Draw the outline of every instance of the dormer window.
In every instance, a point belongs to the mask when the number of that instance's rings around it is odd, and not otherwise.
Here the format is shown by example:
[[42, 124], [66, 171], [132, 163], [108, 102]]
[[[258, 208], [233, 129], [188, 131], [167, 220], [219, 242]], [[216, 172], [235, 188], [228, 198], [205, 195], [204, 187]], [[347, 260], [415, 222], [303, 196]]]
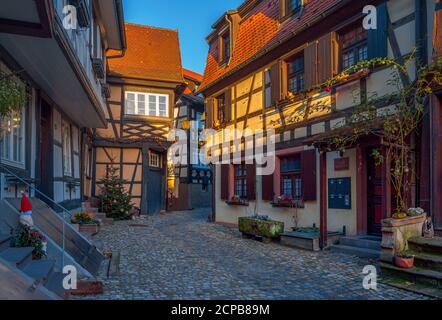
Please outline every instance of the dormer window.
[[229, 61], [231, 54], [231, 49], [230, 51], [231, 43], [230, 36], [230, 32], [231, 31], [227, 30], [220, 37], [220, 64], [227, 64]]
[[287, 14], [289, 14], [293, 12], [298, 11], [302, 6], [302, 0], [284, 0], [286, 1], [286, 5], [287, 11], [286, 9]]
[[280, 0], [280, 17], [283, 21], [284, 20], [296, 13], [299, 12], [303, 5], [303, 0]]

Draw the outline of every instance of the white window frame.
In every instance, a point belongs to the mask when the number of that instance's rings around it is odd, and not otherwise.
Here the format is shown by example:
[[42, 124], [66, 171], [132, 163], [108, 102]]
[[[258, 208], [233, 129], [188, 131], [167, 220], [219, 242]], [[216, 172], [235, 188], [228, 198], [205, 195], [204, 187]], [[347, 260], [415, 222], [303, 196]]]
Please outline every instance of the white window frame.
[[153, 152], [150, 152], [149, 155], [149, 166], [155, 168], [161, 168], [161, 155], [157, 153]]
[[[64, 121], [62, 123], [62, 146], [63, 168], [63, 172], [64, 176], [72, 177], [73, 175], [72, 165], [73, 163], [72, 158], [73, 148], [72, 133], [72, 129], [70, 124]], [[66, 141], [65, 133], [66, 135], [66, 129], [68, 132], [68, 136]]]
[[[1, 120], [3, 122], [1, 130], [1, 158], [2, 162], [20, 168], [25, 169], [26, 157], [26, 151], [25, 147], [26, 143], [26, 133], [25, 129], [26, 123], [26, 114], [25, 109], [22, 109], [21, 112], [20, 135], [18, 137], [22, 139], [23, 142], [21, 146], [21, 150], [16, 150], [21, 152], [22, 158], [21, 160], [16, 160], [13, 158], [14, 150], [17, 147], [14, 141], [14, 131], [16, 130], [13, 126], [13, 118], [14, 114], [15, 113], [11, 112], [8, 120], [6, 118]], [[9, 141], [9, 148], [8, 153], [9, 155], [7, 159], [4, 155], [6, 132], [5, 124], [9, 120], [9, 127], [10, 133], [8, 137]]]
[[[154, 117], [169, 118], [169, 94], [146, 93], [142, 92], [126, 91], [125, 94], [125, 114], [135, 116], [145, 116]], [[128, 100], [128, 94], [135, 94], [135, 100], [134, 113], [128, 113], [128, 108], [127, 104]], [[149, 101], [151, 96], [154, 96], [156, 101], [156, 115], [154, 116], [149, 114], [150, 105], [149, 107]], [[160, 115], [160, 102], [159, 104], [160, 97], [164, 97], [166, 101], [165, 103], [166, 107], [166, 115]], [[138, 109], [139, 107], [138, 100], [140, 96], [144, 96], [145, 108], [144, 113], [139, 113]]]

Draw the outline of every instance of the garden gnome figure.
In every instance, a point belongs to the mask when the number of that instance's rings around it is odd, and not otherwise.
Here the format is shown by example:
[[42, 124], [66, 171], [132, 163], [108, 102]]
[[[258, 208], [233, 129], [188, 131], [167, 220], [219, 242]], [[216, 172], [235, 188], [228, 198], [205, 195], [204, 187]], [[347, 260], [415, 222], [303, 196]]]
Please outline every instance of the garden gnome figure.
[[434, 237], [434, 227], [431, 216], [427, 216], [427, 218], [423, 226], [423, 237], [427, 239], [433, 239]]
[[28, 198], [24, 192], [22, 192], [22, 197], [20, 207], [20, 223], [29, 227], [32, 228], [34, 224], [33, 222], [32, 213], [32, 205]]

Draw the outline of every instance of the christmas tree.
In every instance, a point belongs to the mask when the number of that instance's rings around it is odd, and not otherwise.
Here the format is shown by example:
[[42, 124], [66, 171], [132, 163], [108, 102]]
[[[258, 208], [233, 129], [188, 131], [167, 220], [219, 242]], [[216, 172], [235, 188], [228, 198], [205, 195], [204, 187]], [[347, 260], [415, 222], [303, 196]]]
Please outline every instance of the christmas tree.
[[106, 213], [107, 217], [117, 220], [127, 220], [131, 219], [133, 206], [131, 202], [131, 198], [129, 193], [124, 190], [124, 181], [120, 178], [119, 169], [112, 165], [108, 167], [107, 166], [105, 178], [97, 182], [101, 187], [101, 193], [100, 197], [101, 203], [101, 211]]

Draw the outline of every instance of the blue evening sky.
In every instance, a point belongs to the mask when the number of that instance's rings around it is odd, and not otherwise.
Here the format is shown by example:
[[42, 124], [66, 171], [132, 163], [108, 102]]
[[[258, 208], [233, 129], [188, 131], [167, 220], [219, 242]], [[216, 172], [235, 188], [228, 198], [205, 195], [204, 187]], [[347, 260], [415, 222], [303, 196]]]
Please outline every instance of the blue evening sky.
[[211, 31], [211, 25], [226, 11], [237, 8], [244, 0], [192, 0], [188, 1], [178, 0], [124, 0], [123, 3], [126, 21], [128, 22], [172, 29], [179, 31], [180, 42], [183, 67], [203, 74], [205, 65], [208, 48], [205, 38]]

